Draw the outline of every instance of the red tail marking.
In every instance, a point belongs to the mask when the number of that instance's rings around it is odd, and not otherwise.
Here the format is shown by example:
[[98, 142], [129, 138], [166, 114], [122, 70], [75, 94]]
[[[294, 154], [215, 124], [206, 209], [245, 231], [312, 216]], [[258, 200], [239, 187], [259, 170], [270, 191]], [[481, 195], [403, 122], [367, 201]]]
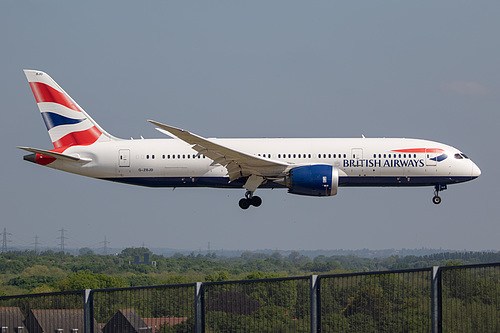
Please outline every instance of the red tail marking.
[[95, 126], [86, 130], [74, 132], [70, 133], [58, 140], [53, 142], [54, 148], [67, 147], [77, 145], [90, 145], [97, 141], [102, 134]]
[[[56, 160], [56, 158], [52, 157], [37, 153], [36, 156], [36, 163], [44, 166], [49, 164]], [[50, 151], [52, 151], [60, 153], [62, 153], [68, 148], [66, 147], [62, 148], [57, 148]]]
[[39, 164], [44, 166], [49, 164], [56, 160], [56, 158], [51, 157], [36, 153], [36, 164]]
[[43, 83], [37, 82], [29, 82], [31, 88], [35, 97], [37, 103], [44, 102], [51, 102], [59, 104], [65, 106], [70, 109], [80, 112], [81, 111], [66, 95]]

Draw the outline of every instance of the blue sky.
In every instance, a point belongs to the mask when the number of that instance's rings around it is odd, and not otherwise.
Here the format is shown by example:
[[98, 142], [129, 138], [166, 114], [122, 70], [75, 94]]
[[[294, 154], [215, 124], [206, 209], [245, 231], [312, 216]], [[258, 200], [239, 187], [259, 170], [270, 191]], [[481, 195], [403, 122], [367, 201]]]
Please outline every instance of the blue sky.
[[[211, 244], [211, 249], [337, 249], [434, 248], [478, 250], [500, 250], [498, 208], [499, 164], [497, 130], [499, 122], [500, 82], [499, 3], [491, 1], [379, 2], [218, 1], [204, 2], [164, 1], [132, 2], [3, 1], [0, 5], [0, 36], [2, 65], [0, 131], [3, 162], [0, 166], [2, 227], [12, 234], [10, 245], [31, 246], [37, 236], [42, 247], [57, 247], [60, 228], [67, 230], [66, 247], [101, 247], [106, 235], [110, 247], [146, 246], [197, 250]], [[148, 189], [90, 179], [40, 167], [21, 160], [24, 153], [15, 146], [52, 147], [24, 73], [23, 68], [47, 71], [106, 131], [121, 138], [162, 138], [146, 120], [151, 119], [187, 129], [205, 137], [411, 137], [435, 140], [461, 149], [476, 162], [484, 174], [473, 182], [451, 186], [442, 194], [443, 202], [439, 207], [431, 203], [433, 189], [341, 188], [337, 197], [313, 198], [290, 195], [282, 190], [259, 190], [264, 202], [260, 209], [239, 210], [237, 203], [244, 190], [194, 189]]]

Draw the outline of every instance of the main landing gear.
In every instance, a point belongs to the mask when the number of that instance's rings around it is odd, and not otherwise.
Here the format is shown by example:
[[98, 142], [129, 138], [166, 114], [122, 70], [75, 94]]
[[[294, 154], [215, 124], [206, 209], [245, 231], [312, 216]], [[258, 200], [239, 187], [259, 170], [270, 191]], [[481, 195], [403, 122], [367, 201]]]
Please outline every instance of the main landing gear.
[[253, 196], [253, 192], [249, 191], [248, 190], [245, 194], [245, 198], [242, 198], [239, 202], [239, 207], [243, 209], [248, 209], [251, 205], [255, 207], [259, 207], [262, 203], [262, 199], [258, 196]]
[[440, 196], [439, 197], [439, 192], [447, 189], [447, 185], [435, 185], [434, 196], [432, 199], [433, 203], [436, 204], [440, 204], [442, 200]]

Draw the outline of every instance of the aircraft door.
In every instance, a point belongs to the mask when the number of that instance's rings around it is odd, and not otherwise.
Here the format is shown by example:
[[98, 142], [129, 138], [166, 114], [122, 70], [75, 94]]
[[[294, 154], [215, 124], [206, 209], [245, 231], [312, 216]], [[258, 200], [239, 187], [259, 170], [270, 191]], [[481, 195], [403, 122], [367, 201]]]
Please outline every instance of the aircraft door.
[[363, 149], [361, 148], [352, 148], [351, 151], [352, 159], [357, 160], [362, 160], [363, 158]]
[[130, 150], [126, 149], [121, 149], [123, 150], [119, 150], [119, 167], [130, 167]]
[[437, 162], [436, 160], [437, 154], [435, 151], [435, 149], [426, 149], [425, 155], [426, 165], [427, 166], [436, 166]]

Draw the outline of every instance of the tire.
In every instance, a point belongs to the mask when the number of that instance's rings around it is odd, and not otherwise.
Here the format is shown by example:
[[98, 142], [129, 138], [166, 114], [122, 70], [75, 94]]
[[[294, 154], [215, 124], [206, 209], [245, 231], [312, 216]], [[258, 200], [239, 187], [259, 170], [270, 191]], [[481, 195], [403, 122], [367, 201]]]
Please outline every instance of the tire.
[[251, 201], [251, 205], [255, 207], [259, 207], [262, 203], [262, 199], [258, 196], [254, 196], [250, 199]]
[[436, 195], [437, 196], [434, 196], [432, 200], [435, 205], [436, 203], [436, 205], [441, 203], [441, 201], [442, 201], [440, 197]]
[[243, 198], [239, 201], [239, 206], [240, 208], [245, 210], [248, 209], [251, 203], [249, 199]]

